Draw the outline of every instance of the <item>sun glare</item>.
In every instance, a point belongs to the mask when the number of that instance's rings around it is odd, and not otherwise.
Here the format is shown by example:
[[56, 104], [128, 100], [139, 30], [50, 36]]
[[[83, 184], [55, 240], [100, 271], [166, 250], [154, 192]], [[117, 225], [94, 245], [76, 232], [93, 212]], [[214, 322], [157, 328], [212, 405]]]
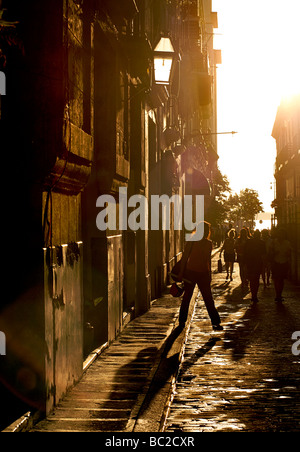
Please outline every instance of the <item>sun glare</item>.
[[[296, 62], [293, 66], [292, 63], [290, 67], [292, 72], [288, 73], [282, 74], [282, 83], [280, 91], [282, 99], [289, 98], [295, 95], [300, 94], [300, 58], [297, 66]], [[300, 39], [299, 42], [300, 44]]]
[[300, 93], [300, 56], [299, 52], [300, 38], [299, 20], [300, 16], [300, 0], [252, 0], [251, 2], [244, 0], [213, 0], [213, 9], [218, 12], [219, 27], [214, 38], [214, 48], [222, 50], [222, 64], [218, 68], [218, 131], [238, 130], [238, 134], [234, 137], [218, 135], [219, 164], [221, 172], [227, 175], [234, 191], [246, 188], [252, 188], [258, 191], [265, 208], [269, 210], [274, 194], [270, 189], [270, 183], [274, 178], [274, 166], [276, 155], [275, 141], [271, 136], [277, 109], [283, 99]]

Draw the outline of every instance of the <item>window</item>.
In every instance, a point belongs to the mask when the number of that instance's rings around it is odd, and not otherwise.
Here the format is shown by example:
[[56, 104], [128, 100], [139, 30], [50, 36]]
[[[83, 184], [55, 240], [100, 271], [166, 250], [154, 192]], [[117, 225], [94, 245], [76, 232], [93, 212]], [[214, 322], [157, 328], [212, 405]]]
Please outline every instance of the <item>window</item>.
[[294, 177], [292, 176], [286, 180], [286, 196], [287, 198], [292, 197], [294, 197]]

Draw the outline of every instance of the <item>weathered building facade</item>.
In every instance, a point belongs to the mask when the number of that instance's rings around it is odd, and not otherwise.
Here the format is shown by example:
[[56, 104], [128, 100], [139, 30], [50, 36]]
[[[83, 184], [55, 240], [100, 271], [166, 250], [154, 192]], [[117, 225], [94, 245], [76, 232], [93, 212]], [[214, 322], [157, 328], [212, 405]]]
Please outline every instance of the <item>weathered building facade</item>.
[[300, 97], [299, 95], [287, 100], [282, 101], [278, 109], [272, 133], [273, 138], [276, 140], [276, 145], [277, 153], [275, 167], [276, 191], [276, 198], [273, 203], [278, 225], [285, 228], [287, 232], [288, 238], [291, 242], [293, 249], [292, 255], [291, 276], [293, 280], [299, 282], [300, 278]]
[[[168, 283], [169, 270], [182, 254], [185, 231], [175, 229], [173, 220], [169, 229], [131, 228], [116, 222], [100, 231], [95, 220], [101, 210], [96, 200], [107, 195], [106, 207], [113, 203], [118, 219], [122, 203], [119, 194], [139, 195], [150, 202], [152, 195], [205, 195], [205, 208], [213, 195], [214, 175], [217, 169], [216, 120], [216, 65], [220, 62], [218, 53], [213, 49], [213, 31], [217, 26], [217, 14], [211, 11], [211, 0], [117, 0], [54, 0], [50, 3], [35, 1], [26, 3], [16, 0], [2, 3], [0, 26], [1, 70], [6, 74], [7, 96], [1, 96], [0, 140], [4, 178], [3, 220], [4, 254], [6, 259], [4, 279], [10, 290], [1, 305], [0, 330], [6, 333], [8, 354], [1, 363], [2, 390], [12, 392], [27, 405], [48, 412], [71, 386], [81, 378], [83, 358], [96, 347], [113, 340], [130, 319], [146, 311]], [[155, 82], [154, 51], [162, 36], [171, 40], [174, 51], [170, 84], [159, 84]], [[128, 215], [133, 211], [133, 206], [128, 206]]]

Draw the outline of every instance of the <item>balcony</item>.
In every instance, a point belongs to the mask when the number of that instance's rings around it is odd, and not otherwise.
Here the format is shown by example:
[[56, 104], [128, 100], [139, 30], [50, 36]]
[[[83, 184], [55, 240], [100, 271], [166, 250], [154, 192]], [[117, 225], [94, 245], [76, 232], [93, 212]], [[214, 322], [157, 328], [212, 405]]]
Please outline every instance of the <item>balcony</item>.
[[212, 89], [211, 91], [212, 83], [211, 77], [207, 73], [195, 72], [191, 74], [191, 80], [193, 88], [194, 98], [195, 107], [207, 107], [211, 104], [212, 96]]
[[290, 163], [294, 164], [299, 157], [299, 154], [296, 149], [292, 144], [293, 143], [287, 143], [282, 149], [281, 148], [277, 154], [277, 155], [275, 167], [275, 171], [276, 173], [280, 171], [285, 168], [289, 167]]
[[197, 49], [193, 49], [190, 53], [190, 59], [191, 71], [194, 73], [208, 73], [208, 66], [209, 68], [208, 61], [208, 57], [207, 53], [202, 52], [198, 47]]
[[139, 78], [145, 85], [150, 86], [150, 72], [152, 53], [152, 49], [151, 44], [146, 35], [132, 34], [134, 35], [127, 35], [122, 38], [122, 42], [124, 49], [128, 57], [130, 68], [130, 73], [133, 78]]
[[[91, 166], [93, 159], [93, 148], [94, 144], [93, 137], [85, 132], [74, 124], [70, 123], [64, 126], [64, 132], [60, 131], [52, 143], [52, 149], [60, 149], [56, 156], [52, 150], [52, 158], [56, 160], [53, 165], [47, 168], [48, 173], [44, 181], [44, 185], [47, 189], [56, 187], [54, 191], [71, 195], [76, 195], [81, 192], [87, 183], [91, 173]], [[55, 127], [61, 129], [63, 124], [59, 123], [51, 124], [51, 129], [49, 123], [47, 124], [52, 134]], [[60, 146], [57, 145], [59, 141]]]
[[121, 19], [132, 20], [133, 18], [139, 11], [135, 0], [104, 0], [103, 2], [107, 11], [112, 19], [117, 22]]
[[183, 0], [182, 3], [182, 15], [183, 17], [188, 16], [198, 16], [199, 14], [199, 9], [198, 0]]
[[201, 43], [201, 36], [200, 21], [199, 17], [189, 16], [184, 20], [183, 25], [184, 35], [183, 46], [186, 48], [200, 47]]
[[182, 60], [181, 69], [181, 80], [180, 103], [180, 109], [183, 115], [187, 114], [188, 110], [192, 108], [192, 111], [200, 111], [202, 119], [209, 119], [212, 114], [212, 78], [208, 72], [208, 65], [207, 54], [202, 52], [197, 48], [192, 51], [187, 53]]

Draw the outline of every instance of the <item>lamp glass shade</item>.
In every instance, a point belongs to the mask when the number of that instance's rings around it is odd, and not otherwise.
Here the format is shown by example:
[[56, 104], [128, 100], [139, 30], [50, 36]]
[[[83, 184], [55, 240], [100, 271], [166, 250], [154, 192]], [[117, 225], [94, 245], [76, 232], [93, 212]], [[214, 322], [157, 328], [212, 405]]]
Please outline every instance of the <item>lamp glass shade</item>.
[[164, 38], [162, 37], [156, 47], [154, 51], [155, 52], [162, 52], [168, 54], [174, 54], [174, 48], [170, 39], [171, 38]]
[[155, 82], [158, 84], [169, 84], [173, 60], [172, 58], [166, 58], [156, 57], [154, 60]]
[[170, 79], [173, 61], [175, 53], [174, 48], [169, 38], [161, 38], [159, 42], [154, 51], [154, 70], [155, 82], [158, 84], [168, 85], [170, 83]]

